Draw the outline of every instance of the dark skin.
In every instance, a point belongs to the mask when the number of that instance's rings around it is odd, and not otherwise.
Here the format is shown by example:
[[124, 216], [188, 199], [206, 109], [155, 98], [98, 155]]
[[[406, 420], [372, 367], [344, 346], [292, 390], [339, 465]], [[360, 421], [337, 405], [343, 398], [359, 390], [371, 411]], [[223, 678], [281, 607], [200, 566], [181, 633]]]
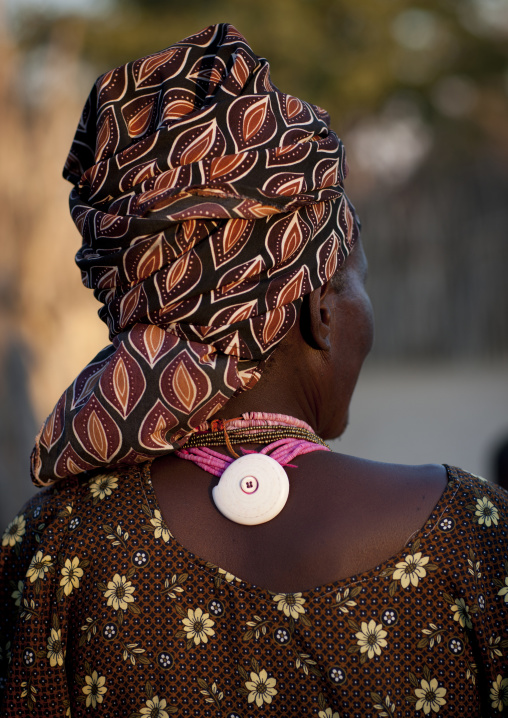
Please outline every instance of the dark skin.
[[[211, 490], [218, 480], [191, 463], [170, 455], [154, 461], [151, 471], [154, 488], [165, 520], [176, 539], [192, 552], [255, 585], [279, 592], [301, 591], [366, 571], [400, 551], [411, 535], [423, 525], [445, 489], [447, 479], [444, 467], [439, 465], [408, 466], [373, 462], [336, 453], [318, 451], [299, 457], [292, 462], [298, 468], [287, 468], [290, 484], [289, 499], [284, 509], [275, 519], [257, 526], [244, 526], [230, 521], [217, 512], [211, 497]], [[331, 281], [306, 297], [299, 324], [294, 327], [274, 354], [267, 372], [253, 389], [231, 400], [219, 416], [230, 419], [248, 411], [266, 411], [291, 415], [304, 420], [325, 440], [340, 436], [346, 428], [350, 401], [363, 362], [372, 344], [372, 312], [364, 286], [367, 264], [360, 243], [346, 261], [339, 291]]]

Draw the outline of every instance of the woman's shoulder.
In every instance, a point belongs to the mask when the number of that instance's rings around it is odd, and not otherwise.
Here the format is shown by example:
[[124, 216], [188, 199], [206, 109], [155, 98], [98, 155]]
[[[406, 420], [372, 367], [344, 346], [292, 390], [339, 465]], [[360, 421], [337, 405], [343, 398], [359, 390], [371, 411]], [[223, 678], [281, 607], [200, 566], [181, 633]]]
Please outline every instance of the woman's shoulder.
[[497, 539], [508, 544], [508, 492], [499, 486], [481, 477], [456, 467], [447, 467], [449, 482], [450, 497], [449, 501], [455, 511], [464, 513], [469, 519], [472, 530], [480, 536], [486, 536], [486, 529], [492, 529]]
[[83, 484], [73, 477], [38, 491], [29, 499], [5, 529], [2, 539], [2, 549], [15, 549], [18, 556], [22, 544], [33, 543], [39, 543], [42, 534], [58, 521], [71, 514], [77, 498], [83, 491]]
[[469, 491], [473, 493], [481, 492], [497, 498], [500, 501], [504, 503], [508, 501], [508, 492], [500, 486], [483, 477], [456, 466], [444, 465], [450, 481], [458, 481], [464, 491]]
[[[3, 533], [1, 547], [2, 563], [9, 562], [9, 556], [13, 551], [19, 564], [26, 562], [38, 550], [42, 550], [48, 542], [56, 549], [63, 546], [68, 535], [76, 530], [85, 518], [88, 522], [105, 518], [99, 504], [107, 504], [107, 500], [117, 496], [120, 502], [126, 488], [136, 480], [137, 472], [130, 469], [112, 469], [105, 472], [84, 473], [77, 477], [67, 478], [37, 492], [22, 508], [8, 525]], [[119, 490], [123, 482], [124, 486]]]
[[[508, 492], [484, 478], [459, 467], [442, 464], [408, 465], [353, 460], [352, 467], [358, 477], [364, 476], [373, 488], [374, 492], [379, 492], [379, 500], [390, 495], [389, 501], [400, 506], [404, 506], [408, 516], [420, 517], [444, 510], [448, 506], [452, 506], [455, 511], [471, 514], [474, 519], [473, 525], [493, 524], [500, 521], [508, 521]], [[493, 517], [489, 522], [490, 511]]]
[[429, 513], [440, 503], [451, 501], [480, 501], [484, 500], [495, 501], [504, 507], [508, 507], [508, 492], [497, 485], [475, 474], [456, 466], [433, 463], [413, 465], [380, 462], [339, 454], [323, 454], [320, 458], [327, 458], [329, 462], [327, 467], [322, 466], [324, 473], [333, 476], [340, 476], [342, 487], [352, 486], [356, 492], [376, 496], [381, 503], [403, 504], [408, 512], [415, 510], [418, 514]]
[[35, 521], [39, 524], [47, 525], [57, 518], [63, 518], [62, 511], [66, 509], [66, 514], [71, 514], [74, 506], [86, 503], [88, 498], [93, 498], [93, 484], [102, 481], [106, 476], [109, 483], [118, 483], [117, 474], [115, 470], [100, 474], [83, 473], [76, 477], [70, 477], [38, 490], [25, 504], [16, 516], [23, 516], [25, 523]]
[[440, 464], [408, 465], [374, 461], [341, 454], [327, 454], [321, 451], [319, 470], [315, 472], [318, 477], [318, 483], [324, 487], [323, 495], [332, 494], [334, 486], [340, 484], [340, 503], [344, 506], [361, 506], [366, 523], [376, 522], [384, 526], [395, 542], [399, 541], [404, 535], [408, 536], [423, 524], [447, 490], [450, 476], [446, 467]]
[[[319, 487], [322, 510], [322, 524], [330, 526], [336, 538], [334, 545], [349, 545], [350, 549], [345, 554], [342, 575], [353, 575], [404, 551], [414, 538], [437, 530], [440, 536], [439, 524], [444, 516], [454, 516], [453, 525], [460, 526], [454, 540], [464, 545], [469, 541], [481, 541], [490, 540], [486, 533], [491, 526], [500, 528], [493, 540], [506, 546], [508, 531], [508, 504], [506, 492], [492, 484], [459, 468], [436, 464], [429, 464], [416, 466], [376, 462], [343, 455], [326, 455], [322, 454], [319, 469], [314, 472], [313, 492]], [[452, 522], [445, 522], [442, 526], [447, 527]]]

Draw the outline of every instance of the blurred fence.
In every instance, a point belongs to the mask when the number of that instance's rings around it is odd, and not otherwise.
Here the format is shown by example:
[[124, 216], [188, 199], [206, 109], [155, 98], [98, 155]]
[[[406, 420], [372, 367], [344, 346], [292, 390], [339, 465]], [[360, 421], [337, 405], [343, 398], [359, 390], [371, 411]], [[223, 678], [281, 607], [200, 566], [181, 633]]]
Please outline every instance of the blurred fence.
[[508, 171], [506, 163], [487, 154], [475, 162], [459, 163], [445, 169], [430, 163], [406, 185], [390, 189], [376, 188], [359, 205], [367, 253], [371, 268], [368, 286], [375, 309], [376, 325], [375, 358], [387, 360], [462, 359], [466, 360], [508, 357]]

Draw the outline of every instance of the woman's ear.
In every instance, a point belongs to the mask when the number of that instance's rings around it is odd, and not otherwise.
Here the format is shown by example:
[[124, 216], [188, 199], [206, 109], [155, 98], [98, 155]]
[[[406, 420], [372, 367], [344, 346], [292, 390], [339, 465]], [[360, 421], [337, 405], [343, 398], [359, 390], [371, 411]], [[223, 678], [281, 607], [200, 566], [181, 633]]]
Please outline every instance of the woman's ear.
[[302, 336], [309, 345], [313, 348], [325, 351], [330, 348], [330, 339], [331, 309], [329, 300], [330, 290], [329, 283], [327, 283], [308, 294], [304, 296], [300, 316], [300, 329]]

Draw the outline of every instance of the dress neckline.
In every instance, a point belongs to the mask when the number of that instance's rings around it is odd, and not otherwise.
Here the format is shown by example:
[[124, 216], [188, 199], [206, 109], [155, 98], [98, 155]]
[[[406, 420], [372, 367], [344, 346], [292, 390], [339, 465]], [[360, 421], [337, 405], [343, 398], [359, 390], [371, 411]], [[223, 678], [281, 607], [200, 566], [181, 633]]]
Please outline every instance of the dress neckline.
[[[348, 577], [324, 583], [314, 588], [310, 588], [285, 593], [296, 594], [317, 599], [319, 596], [360, 584], [377, 576], [389, 567], [393, 567], [409, 552], [417, 540], [421, 541], [431, 534], [440, 522], [448, 508], [461, 484], [461, 480], [457, 474], [457, 468], [444, 464], [447, 475], [447, 483], [442, 494], [422, 526], [413, 532], [398, 552], [388, 557], [371, 568]], [[141, 478], [146, 499], [150, 510], [158, 512], [161, 519], [165, 523], [171, 537], [168, 546], [175, 548], [183, 554], [182, 558], [208, 574], [221, 577], [232, 577], [232, 580], [227, 579], [230, 586], [238, 590], [242, 590], [250, 594], [281, 594], [281, 592], [257, 585], [240, 577], [234, 575], [224, 568], [192, 552], [174, 536], [170, 526], [166, 524], [151, 479], [151, 460], [137, 467], [141, 474]]]

